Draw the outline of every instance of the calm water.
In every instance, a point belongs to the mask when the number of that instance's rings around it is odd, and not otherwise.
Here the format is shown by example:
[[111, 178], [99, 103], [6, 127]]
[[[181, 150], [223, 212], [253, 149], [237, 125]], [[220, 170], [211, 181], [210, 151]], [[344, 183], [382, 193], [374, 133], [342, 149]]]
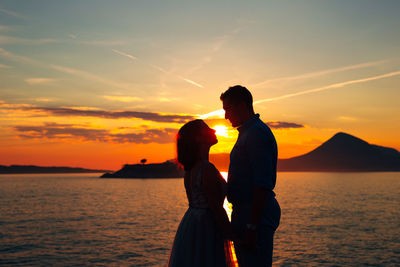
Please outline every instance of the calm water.
[[[128, 265], [137, 266], [162, 265], [166, 263], [174, 235], [180, 220], [186, 209], [187, 203], [182, 179], [152, 180], [112, 179], [98, 179], [96, 174], [53, 175], [0, 175], [0, 264], [17, 266], [34, 265]], [[274, 265], [279, 266], [400, 266], [400, 173], [279, 173], [276, 192], [283, 211], [281, 223], [275, 237]]]

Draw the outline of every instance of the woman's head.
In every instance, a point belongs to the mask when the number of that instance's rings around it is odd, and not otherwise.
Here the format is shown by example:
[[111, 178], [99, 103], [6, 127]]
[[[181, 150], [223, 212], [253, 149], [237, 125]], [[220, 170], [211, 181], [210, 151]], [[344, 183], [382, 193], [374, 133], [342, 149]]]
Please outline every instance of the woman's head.
[[202, 120], [197, 119], [189, 122], [182, 126], [178, 133], [177, 138], [177, 159], [179, 163], [183, 165], [184, 169], [187, 171], [191, 169], [198, 160], [200, 160], [202, 149], [207, 149], [218, 142], [215, 134], [215, 130], [212, 129]]

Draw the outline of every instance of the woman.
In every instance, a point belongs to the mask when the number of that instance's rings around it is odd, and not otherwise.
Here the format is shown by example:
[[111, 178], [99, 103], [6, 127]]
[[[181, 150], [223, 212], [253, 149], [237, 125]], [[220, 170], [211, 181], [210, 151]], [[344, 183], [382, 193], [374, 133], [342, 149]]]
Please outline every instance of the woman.
[[169, 261], [168, 266], [206, 266], [230, 266], [229, 257], [225, 258], [224, 239], [233, 239], [233, 232], [227, 215], [223, 207], [223, 203], [226, 193], [226, 183], [214, 165], [209, 162], [209, 153], [210, 147], [218, 142], [215, 134], [215, 130], [211, 129], [203, 120], [195, 120], [187, 123], [179, 130], [177, 138], [177, 146], [178, 162], [183, 165], [185, 172], [184, 183], [189, 204], [189, 207], [184, 216], [178, 228], [173, 245]]

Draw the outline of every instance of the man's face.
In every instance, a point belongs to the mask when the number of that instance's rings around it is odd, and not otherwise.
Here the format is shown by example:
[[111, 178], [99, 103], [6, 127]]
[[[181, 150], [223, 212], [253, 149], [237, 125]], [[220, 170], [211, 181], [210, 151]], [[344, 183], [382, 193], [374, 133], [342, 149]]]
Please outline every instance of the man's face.
[[228, 100], [224, 100], [223, 103], [223, 108], [225, 111], [225, 119], [229, 120], [231, 123], [233, 127], [237, 127], [241, 125], [242, 123], [240, 113], [240, 107], [242, 103], [237, 104], [233, 104]]

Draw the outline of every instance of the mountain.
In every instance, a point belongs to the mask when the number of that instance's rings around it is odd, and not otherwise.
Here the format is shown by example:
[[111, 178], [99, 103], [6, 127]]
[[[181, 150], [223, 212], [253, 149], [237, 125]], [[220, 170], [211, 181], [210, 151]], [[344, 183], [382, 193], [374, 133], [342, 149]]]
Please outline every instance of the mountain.
[[[368, 171], [400, 171], [400, 152], [394, 149], [370, 144], [352, 135], [340, 132], [336, 134], [331, 138], [315, 149], [303, 155], [287, 159], [278, 159], [278, 171]], [[227, 171], [229, 164], [229, 154], [224, 153], [220, 154], [210, 154], [210, 161], [214, 163], [220, 171]]]
[[113, 173], [106, 173], [101, 176], [101, 178], [172, 178], [183, 177], [184, 173], [183, 169], [178, 166], [177, 164], [172, 161], [167, 161], [163, 163], [147, 164], [136, 164], [130, 165], [128, 164], [124, 165], [122, 169]]
[[370, 144], [352, 135], [340, 132], [336, 134], [317, 148], [306, 154], [288, 159], [281, 159], [278, 163], [278, 170], [283, 171], [400, 171], [400, 152], [394, 149]]
[[86, 169], [82, 168], [66, 167], [46, 167], [30, 165], [12, 165], [8, 166], [0, 165], [0, 174], [38, 174], [43, 173], [41, 174], [48, 173], [98, 173], [105, 172], [108, 170], [102, 170]]

